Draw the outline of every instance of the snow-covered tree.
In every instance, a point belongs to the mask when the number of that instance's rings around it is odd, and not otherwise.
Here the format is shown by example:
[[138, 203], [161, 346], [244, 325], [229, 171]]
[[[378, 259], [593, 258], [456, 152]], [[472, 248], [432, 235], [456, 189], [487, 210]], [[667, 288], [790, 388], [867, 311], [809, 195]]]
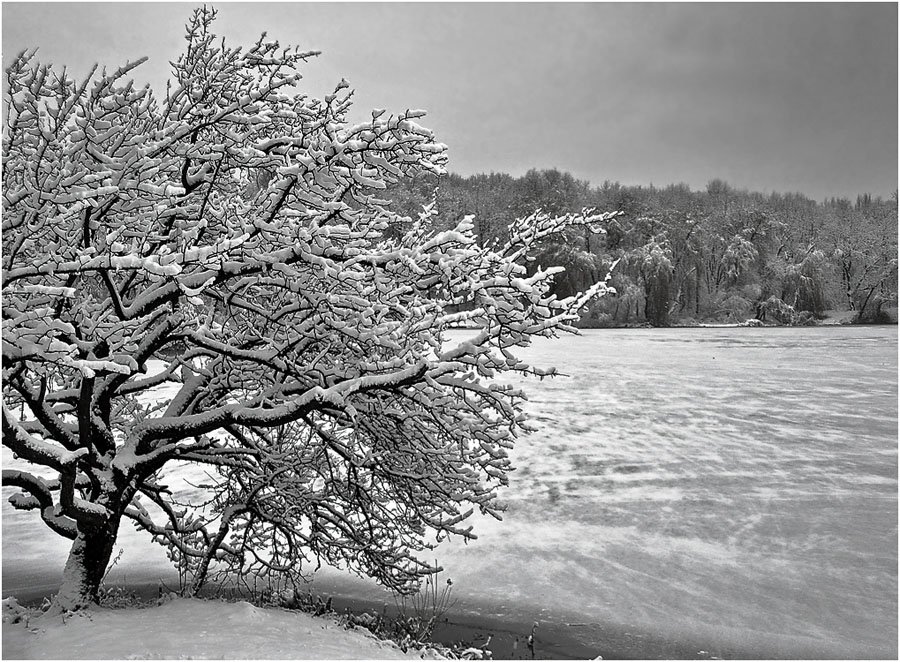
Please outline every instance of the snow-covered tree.
[[837, 200], [828, 205], [823, 225], [823, 237], [821, 243], [830, 259], [839, 278], [841, 295], [849, 309], [857, 312], [856, 321], [863, 322], [880, 320], [882, 305], [896, 305], [898, 264], [897, 237], [897, 192], [887, 201], [878, 200], [872, 201], [870, 197], [861, 197], [854, 209], [846, 199]]
[[[604, 281], [565, 301], [548, 294], [557, 267], [529, 272], [524, 265], [535, 243], [570, 226], [600, 223], [610, 215], [531, 216], [512, 224], [506, 245], [479, 248], [470, 218], [451, 231], [431, 230], [429, 207], [400, 235], [385, 229], [404, 225], [378, 193], [403, 177], [445, 169], [445, 147], [417, 122], [423, 113], [374, 111], [362, 123], [349, 123], [352, 93], [344, 80], [322, 101], [298, 92], [299, 68], [314, 55], [261, 39], [246, 50], [228, 47], [210, 31], [214, 11], [197, 10], [187, 26], [187, 50], [173, 65], [173, 79], [163, 97], [126, 79], [138, 61], [111, 73], [94, 71], [79, 83], [23, 52], [6, 71], [3, 141], [3, 442], [27, 468], [5, 468], [2, 479], [16, 508], [36, 510], [48, 528], [73, 541], [57, 605], [76, 609], [95, 600], [121, 523], [128, 520], [164, 543], [201, 583], [212, 563], [243, 572], [291, 572], [315, 560], [345, 565], [402, 591], [435, 569], [415, 555], [445, 535], [474, 537], [466, 519], [475, 510], [498, 516], [497, 489], [507, 482], [508, 451], [526, 424], [519, 391], [490, 379], [504, 373], [547, 374], [522, 362], [511, 351], [533, 338], [570, 330], [579, 308], [606, 290]], [[208, 509], [182, 509], [161, 475], [175, 462], [197, 463], [210, 472]], [[473, 329], [465, 342], [449, 342], [444, 330], [464, 323]]]
[[629, 252], [627, 258], [636, 268], [643, 286], [645, 305], [645, 319], [654, 326], [667, 326], [670, 290], [673, 268], [672, 251], [667, 238], [664, 233], [657, 236], [651, 237], [647, 243]]

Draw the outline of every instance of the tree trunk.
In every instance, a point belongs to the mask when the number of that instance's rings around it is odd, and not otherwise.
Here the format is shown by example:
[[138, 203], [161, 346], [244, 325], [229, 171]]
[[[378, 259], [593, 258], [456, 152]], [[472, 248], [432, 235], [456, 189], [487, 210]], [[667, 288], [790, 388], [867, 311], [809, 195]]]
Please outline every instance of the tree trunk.
[[108, 521], [100, 526], [80, 531], [73, 543], [65, 567], [62, 587], [54, 600], [59, 608], [70, 611], [84, 608], [99, 601], [99, 589], [111, 557], [117, 536], [118, 518], [114, 521]]
[[[242, 504], [229, 506], [223, 513], [219, 529], [214, 539], [208, 544], [206, 552], [202, 558], [196, 571], [190, 589], [190, 595], [196, 595], [201, 589], [206, 581], [210, 564], [217, 554], [230, 530], [231, 521], [237, 516], [251, 509]], [[279, 428], [279, 435], [281, 432], [281, 428]]]
[[[861, 322], [864, 320], [865, 312], [867, 308], [869, 302], [877, 286], [872, 286], [869, 290], [865, 298], [862, 302], [857, 313], [857, 320]], [[877, 318], [877, 314], [875, 317]]]
[[849, 310], [856, 310], [856, 305], [854, 300], [852, 284], [852, 280], [851, 267], [842, 264], [842, 279], [844, 283], [849, 306]]
[[695, 298], [695, 316], [699, 318], [700, 312], [700, 298], [701, 276], [701, 264], [698, 262], [696, 266], [695, 277], [696, 277]]

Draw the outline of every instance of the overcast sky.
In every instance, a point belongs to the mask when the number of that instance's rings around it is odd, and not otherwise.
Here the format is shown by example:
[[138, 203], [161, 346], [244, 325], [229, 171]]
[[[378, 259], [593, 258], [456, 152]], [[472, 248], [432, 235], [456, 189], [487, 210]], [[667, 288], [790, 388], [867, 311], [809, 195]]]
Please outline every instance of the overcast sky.
[[[530, 168], [558, 168], [597, 185], [607, 179], [628, 184], [686, 183], [696, 190], [717, 176], [737, 187], [763, 191], [800, 191], [817, 199], [868, 192], [887, 197], [897, 188], [898, 100], [897, 4], [808, 4], [314, 3], [220, 3], [216, 31], [234, 45], [252, 43], [263, 30], [283, 43], [324, 51], [309, 67], [306, 82], [314, 96], [324, 96], [344, 76], [357, 91], [357, 110], [424, 108], [430, 113], [424, 121], [450, 149], [450, 169], [463, 175], [493, 171], [521, 175]], [[85, 73], [94, 61], [112, 66], [146, 55], [151, 58], [135, 75], [136, 81], [161, 85], [184, 43], [183, 27], [194, 4], [168, 3], [2, 3], [3, 65], [21, 49], [38, 46], [40, 58]]]

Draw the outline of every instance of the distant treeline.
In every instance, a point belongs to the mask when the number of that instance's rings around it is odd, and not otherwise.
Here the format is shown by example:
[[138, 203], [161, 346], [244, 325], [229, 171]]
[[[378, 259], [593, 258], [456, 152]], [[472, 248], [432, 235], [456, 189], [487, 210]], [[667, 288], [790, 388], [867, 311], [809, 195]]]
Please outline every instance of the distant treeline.
[[605, 234], [574, 230], [545, 242], [534, 255], [533, 266], [563, 265], [567, 272], [557, 280], [557, 295], [566, 296], [605, 276], [615, 262], [610, 282], [618, 294], [600, 299], [583, 313], [582, 326], [679, 325], [707, 322], [740, 322], [756, 318], [768, 323], [807, 324], [822, 318], [826, 310], [854, 311], [854, 322], [896, 322], [891, 312], [897, 305], [898, 193], [887, 200], [862, 194], [854, 201], [837, 197], [819, 203], [801, 194], [764, 194], [736, 189], [722, 180], [712, 180], [702, 192], [681, 184], [658, 188], [606, 182], [597, 187], [556, 170], [532, 170], [518, 179], [506, 174], [430, 177], [404, 181], [389, 191], [393, 209], [415, 218], [422, 206], [437, 198], [438, 223], [449, 228], [466, 215], [473, 215], [479, 243], [485, 244], [502, 239], [510, 222], [539, 208], [557, 215], [593, 207], [598, 211], [620, 210], [622, 214], [607, 225]]

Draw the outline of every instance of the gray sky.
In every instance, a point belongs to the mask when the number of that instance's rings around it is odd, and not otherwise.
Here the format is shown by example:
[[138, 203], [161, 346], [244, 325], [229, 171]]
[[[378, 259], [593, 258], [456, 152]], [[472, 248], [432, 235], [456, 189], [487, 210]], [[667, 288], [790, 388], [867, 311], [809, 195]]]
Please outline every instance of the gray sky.
[[[868, 192], [887, 197], [897, 188], [898, 100], [897, 4], [804, 4], [310, 3], [220, 3], [216, 31], [234, 45], [252, 43], [263, 30], [278, 41], [324, 52], [308, 69], [309, 92], [322, 97], [344, 76], [356, 90], [359, 116], [377, 106], [393, 111], [424, 107], [430, 114], [424, 121], [450, 149], [450, 169], [463, 175], [494, 171], [520, 175], [531, 167], [564, 169], [596, 185], [608, 179], [630, 184], [686, 183], [698, 189], [717, 176], [737, 187], [763, 191], [800, 191], [817, 199]], [[184, 43], [182, 29], [195, 3], [2, 3], [3, 66], [22, 48], [38, 46], [40, 58], [85, 73], [94, 61], [113, 67], [146, 54], [150, 59], [135, 75], [136, 81], [161, 85]]]

